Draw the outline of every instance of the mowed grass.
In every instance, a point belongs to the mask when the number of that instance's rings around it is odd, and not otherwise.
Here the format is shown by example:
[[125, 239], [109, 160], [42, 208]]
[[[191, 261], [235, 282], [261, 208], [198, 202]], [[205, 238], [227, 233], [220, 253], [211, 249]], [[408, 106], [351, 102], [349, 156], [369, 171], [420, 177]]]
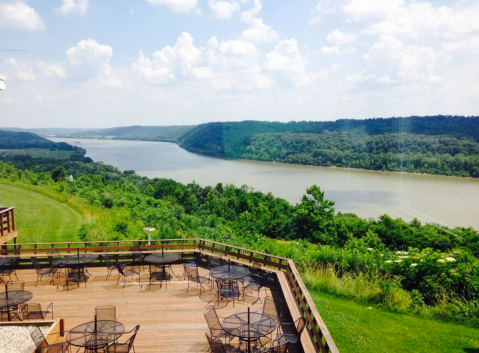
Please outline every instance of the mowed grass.
[[65, 203], [61, 203], [38, 193], [18, 187], [13, 186], [0, 183], [0, 202], [2, 206], [7, 207], [15, 206], [16, 223], [18, 234], [17, 243], [42, 242], [79, 241], [78, 233], [82, 220], [82, 216], [77, 212]]
[[479, 353], [479, 330], [464, 326], [444, 323], [388, 312], [362, 305], [352, 301], [337, 298], [326, 294], [310, 291], [312, 297], [340, 352], [345, 353], [375, 352], [394, 353], [446, 352]]

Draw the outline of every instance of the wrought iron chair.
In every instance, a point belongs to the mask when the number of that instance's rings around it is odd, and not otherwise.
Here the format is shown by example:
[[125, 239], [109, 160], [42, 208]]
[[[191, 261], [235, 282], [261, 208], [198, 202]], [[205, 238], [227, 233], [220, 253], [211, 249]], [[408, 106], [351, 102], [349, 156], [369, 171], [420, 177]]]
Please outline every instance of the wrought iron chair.
[[122, 268], [129, 264], [127, 263], [121, 263], [117, 261], [113, 260], [106, 254], [102, 254], [102, 257], [106, 265], [108, 272], [106, 279], [108, 279], [109, 275], [111, 275], [111, 274], [113, 270], [117, 270], [116, 264], [119, 264]]
[[[39, 281], [40, 280], [41, 280], [44, 275], [54, 275], [57, 269], [52, 267], [42, 268], [37, 258], [35, 257], [31, 257], [31, 261], [36, 271], [37, 275], [37, 281], [35, 285], [36, 287]], [[52, 283], [52, 281], [49, 282]]]
[[18, 281], [18, 275], [17, 277], [16, 271], [20, 259], [18, 257], [14, 257], [16, 258], [13, 258], [8, 262], [0, 267], [0, 281], [6, 282], [5, 280], [5, 276], [6, 276], [10, 277], [9, 278], [11, 282], [12, 280], [11, 274], [13, 273], [17, 279]]
[[116, 313], [116, 306], [110, 305], [108, 306], [97, 306], [95, 309], [95, 314], [97, 318], [97, 320], [107, 320], [116, 321], [117, 318]]
[[262, 303], [260, 296], [261, 289], [264, 288], [268, 280], [268, 276], [261, 276], [252, 274], [251, 277], [252, 281], [243, 287], [243, 296], [246, 289], [252, 293], [257, 291], [258, 296], [257, 300], [255, 302], [259, 300]]
[[287, 353], [290, 342], [289, 341], [285, 341], [281, 342], [282, 341], [275, 340], [271, 346], [269, 347], [254, 347], [253, 352], [254, 353]]
[[188, 281], [187, 293], [188, 292], [190, 284], [190, 282], [197, 283], [197, 287], [199, 283], [200, 289], [200, 296], [202, 292], [202, 289], [204, 289], [203, 285], [209, 283], [210, 281], [208, 277], [204, 276], [200, 276], [197, 267], [185, 267]]
[[135, 272], [134, 266], [124, 266], [122, 267], [119, 263], [115, 263], [115, 265], [117, 269], [119, 274], [117, 282], [117, 285], [122, 277], [123, 277], [123, 289], [125, 286], [126, 282], [126, 278], [131, 276], [133, 278], [134, 275], [138, 275], [139, 281], [140, 283], [140, 275], [136, 270]]
[[[64, 353], [69, 352], [70, 346], [68, 342], [64, 342], [52, 344], [48, 344], [42, 332], [38, 327], [34, 327], [34, 328], [30, 335], [34, 343], [36, 348], [34, 353]], [[60, 334], [63, 334], [63, 332], [56, 332]]]
[[306, 320], [304, 317], [300, 317], [293, 323], [282, 323], [278, 328], [278, 336], [276, 340], [281, 343], [288, 341], [292, 344], [297, 344], [300, 342], [300, 338], [303, 331], [306, 326]]
[[230, 344], [225, 344], [219, 339], [217, 339], [213, 337], [207, 333], [205, 333], [207, 339], [209, 344], [209, 351], [212, 353], [233, 353], [240, 352], [241, 346], [234, 346]]
[[132, 334], [129, 339], [122, 343], [118, 342], [113, 343], [107, 347], [107, 352], [110, 353], [127, 353], [131, 351], [132, 349], [136, 353], [134, 347], [134, 341], [137, 334], [140, 328], [140, 325], [136, 325], [134, 329], [129, 332], [124, 333], [127, 334], [125, 335]]
[[37, 303], [28, 303], [23, 306], [22, 311], [22, 318], [28, 320], [45, 320], [48, 314], [51, 314], [51, 318], [53, 321], [53, 303], [50, 303], [46, 309], [47, 310], [42, 310], [41, 304]]
[[187, 277], [187, 268], [192, 268], [190, 267], [196, 268], [198, 267], [196, 262], [194, 261], [189, 262], [183, 263], [183, 276], [185, 280]]
[[76, 268], [68, 268], [67, 277], [66, 276], [66, 281], [67, 291], [69, 286], [70, 282], [76, 283], [79, 288], [81, 282], [85, 282], [85, 289], [86, 287], [86, 283], [89, 277], [85, 272], [85, 268], [83, 267], [80, 267]]
[[48, 251], [48, 260], [51, 268], [55, 268], [57, 270], [64, 268], [63, 265], [61, 265], [60, 261], [61, 257], [58, 250], [59, 249], [53, 248]]
[[222, 327], [218, 316], [216, 311], [214, 307], [211, 307], [205, 311], [204, 316], [210, 331], [211, 336], [215, 339], [224, 339], [230, 342], [235, 336], [228, 334]]
[[233, 308], [234, 306], [235, 298], [239, 299], [241, 294], [239, 288], [238, 283], [236, 280], [232, 281], [226, 280], [216, 280], [217, 287], [218, 303], [219, 305], [220, 299], [232, 299], [233, 303]]
[[132, 245], [131, 247], [130, 245], [130, 250], [132, 253], [132, 265], [135, 265], [139, 267], [142, 266], [144, 269], [144, 263], [145, 255], [141, 252], [143, 251], [139, 245]]

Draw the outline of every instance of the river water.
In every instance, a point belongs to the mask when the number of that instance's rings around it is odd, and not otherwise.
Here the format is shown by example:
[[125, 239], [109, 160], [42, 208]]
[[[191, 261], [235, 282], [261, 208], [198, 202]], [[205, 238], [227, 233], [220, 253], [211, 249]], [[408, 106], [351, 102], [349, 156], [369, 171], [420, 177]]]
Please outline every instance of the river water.
[[376, 218], [384, 213], [396, 218], [400, 217], [408, 221], [415, 217], [423, 222], [443, 224], [451, 227], [460, 226], [479, 228], [479, 179], [358, 170], [326, 167], [306, 166], [239, 160], [224, 160], [197, 155], [189, 152], [172, 143], [133, 141], [66, 139], [51, 138], [56, 142], [64, 142], [84, 148], [94, 161], [112, 165], [122, 170], [135, 170], [139, 176], [170, 178], [185, 184], [194, 181], [203, 186], [214, 185], [219, 182], [226, 184], [230, 183], [240, 186], [245, 184], [263, 193], [272, 192], [275, 196], [283, 198], [294, 204], [299, 202], [308, 187], [315, 184], [325, 191], [325, 198], [335, 201], [335, 209], [344, 213], [354, 213], [363, 218]]

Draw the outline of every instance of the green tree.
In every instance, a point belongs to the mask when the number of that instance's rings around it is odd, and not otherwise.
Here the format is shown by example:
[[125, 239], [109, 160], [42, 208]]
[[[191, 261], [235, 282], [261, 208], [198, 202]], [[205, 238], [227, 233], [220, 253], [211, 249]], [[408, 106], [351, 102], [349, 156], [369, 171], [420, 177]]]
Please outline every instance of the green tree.
[[335, 244], [336, 240], [336, 227], [334, 217], [334, 201], [326, 200], [324, 198], [324, 193], [316, 184], [307, 189], [307, 194], [303, 195], [301, 203], [296, 206], [293, 215], [297, 233], [301, 239], [305, 239], [324, 244]]
[[67, 173], [66, 169], [62, 166], [57, 166], [52, 172], [52, 178], [55, 182], [64, 181], [67, 179]]

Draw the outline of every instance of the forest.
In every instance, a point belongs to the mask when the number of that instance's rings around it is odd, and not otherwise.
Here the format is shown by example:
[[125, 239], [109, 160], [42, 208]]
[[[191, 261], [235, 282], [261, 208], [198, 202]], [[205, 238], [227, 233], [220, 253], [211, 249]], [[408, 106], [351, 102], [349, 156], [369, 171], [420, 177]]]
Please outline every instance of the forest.
[[[152, 226], [159, 230], [158, 236], [162, 238], [206, 238], [294, 259], [308, 285], [323, 292], [372, 304], [388, 310], [479, 327], [479, 232], [471, 228], [449, 228], [433, 224], [422, 224], [416, 220], [407, 222], [384, 215], [376, 219], [363, 219], [351, 214], [336, 212], [333, 201], [325, 199], [320, 186], [313, 185], [307, 189], [301, 201], [295, 205], [273, 195], [255, 191], [247, 186], [224, 185], [220, 183], [213, 187], [192, 183], [185, 185], [169, 179], [139, 177], [132, 171], [121, 171], [105, 164], [81, 160], [49, 160], [30, 157], [27, 163], [18, 161], [0, 162], [0, 181], [29, 188], [59, 200], [66, 200], [79, 210], [90, 215], [82, 224], [79, 233], [81, 239], [100, 243], [105, 240], [128, 239], [145, 239], [144, 226]], [[71, 174], [75, 177], [71, 188], [67, 178]]]
[[178, 144], [189, 151], [223, 158], [235, 158], [321, 166], [332, 166], [373, 170], [398, 171], [471, 177], [479, 177], [479, 117], [436, 116], [434, 117], [420, 117], [355, 120], [340, 120], [333, 122], [301, 122], [277, 123], [250, 121], [225, 123], [210, 123], [197, 126], [179, 137]]

